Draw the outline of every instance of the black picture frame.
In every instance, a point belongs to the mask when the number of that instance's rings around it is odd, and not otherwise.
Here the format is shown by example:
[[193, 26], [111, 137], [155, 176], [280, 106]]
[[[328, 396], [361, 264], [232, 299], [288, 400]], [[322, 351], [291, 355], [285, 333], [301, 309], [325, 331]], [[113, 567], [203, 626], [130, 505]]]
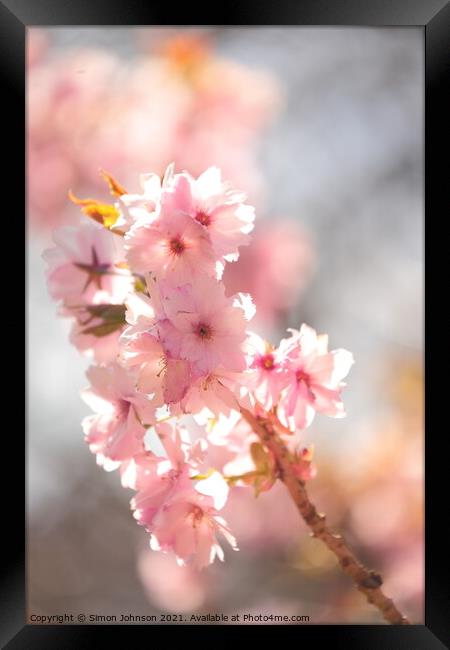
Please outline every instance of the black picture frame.
[[[3, 198], [3, 213], [10, 233], [7, 241], [20, 247], [22, 236], [26, 237], [22, 208], [22, 197], [26, 198], [25, 175], [25, 28], [34, 26], [113, 25], [258, 25], [421, 26], [424, 33], [425, 79], [425, 212], [431, 220], [439, 220], [448, 177], [445, 152], [445, 85], [449, 47], [450, 6], [443, 0], [373, 0], [295, 1], [225, 3], [215, 7], [217, 15], [208, 14], [204, 5], [186, 4], [175, 11], [173, 5], [135, 0], [75, 0], [0, 0], [0, 74], [3, 88], [2, 117], [4, 148], [8, 163]], [[437, 364], [427, 346], [426, 389], [426, 589], [425, 624], [406, 626], [301, 625], [295, 632], [297, 643], [313, 642], [348, 648], [368, 649], [381, 647], [398, 650], [431, 650], [443, 648], [450, 637], [447, 579], [449, 539], [442, 499], [448, 462], [439, 447], [446, 436], [445, 425], [431, 428], [431, 412], [442, 407], [429, 383]], [[4, 568], [2, 572], [0, 597], [2, 646], [11, 650], [38, 648], [48, 650], [98, 648], [111, 632], [113, 643], [130, 642], [135, 633], [148, 634], [147, 626], [94, 626], [76, 625], [46, 626], [25, 624], [25, 555], [26, 545], [22, 515], [18, 473], [13, 480], [4, 484], [3, 501], [5, 526], [2, 537]], [[426, 289], [436, 284], [443, 275], [445, 255], [433, 251], [426, 261]], [[25, 442], [16, 431], [3, 462], [16, 470], [20, 463], [7, 461], [25, 455]], [[16, 274], [9, 288], [11, 301], [14, 297], [23, 305]], [[431, 231], [426, 227], [426, 247], [430, 247]], [[202, 634], [211, 636], [211, 626], [202, 626]], [[12, 136], [12, 145], [6, 145], [7, 134]], [[17, 366], [17, 358], [13, 355], [11, 363]], [[427, 290], [425, 309], [429, 302]], [[283, 634], [284, 627], [276, 633]]]

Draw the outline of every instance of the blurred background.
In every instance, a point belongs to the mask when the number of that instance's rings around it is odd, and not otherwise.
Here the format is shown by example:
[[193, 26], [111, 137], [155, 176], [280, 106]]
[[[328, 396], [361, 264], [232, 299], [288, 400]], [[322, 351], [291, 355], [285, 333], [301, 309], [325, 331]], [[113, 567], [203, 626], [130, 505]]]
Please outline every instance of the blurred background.
[[423, 622], [423, 87], [423, 31], [417, 28], [144, 28], [72, 28], [28, 29], [27, 121], [28, 327], [28, 614], [56, 614], [251, 613], [310, 616], [311, 623], [380, 623], [380, 616], [351, 585], [327, 550], [310, 536], [281, 485], [255, 499], [249, 489], [236, 487], [224, 514], [239, 541], [240, 553], [226, 552], [226, 560], [200, 572], [177, 566], [173, 557], [149, 551], [146, 531], [136, 525], [127, 505], [132, 493], [120, 487], [118, 475], [101, 471], [84, 443], [79, 420], [89, 412], [77, 394], [85, 385], [84, 371], [88, 364], [68, 342], [69, 324], [56, 316], [57, 307], [47, 295], [42, 251], [51, 243], [51, 229], [78, 218], [78, 209], [69, 203], [66, 192], [111, 201], [97, 171], [102, 166], [132, 192], [139, 190], [139, 172], [163, 172], [168, 162], [196, 174], [216, 164], [235, 185], [246, 191], [258, 211], [253, 243], [229, 269], [225, 279], [229, 291], [250, 290], [259, 309], [255, 330], [277, 343], [286, 327], [299, 327], [303, 321], [330, 336], [330, 346], [350, 349], [356, 358], [343, 396], [348, 416], [340, 421], [318, 416], [303, 440], [314, 445], [318, 476], [308, 484], [311, 497], [333, 527], [341, 531], [364, 562], [383, 573], [386, 591], [415, 623]]

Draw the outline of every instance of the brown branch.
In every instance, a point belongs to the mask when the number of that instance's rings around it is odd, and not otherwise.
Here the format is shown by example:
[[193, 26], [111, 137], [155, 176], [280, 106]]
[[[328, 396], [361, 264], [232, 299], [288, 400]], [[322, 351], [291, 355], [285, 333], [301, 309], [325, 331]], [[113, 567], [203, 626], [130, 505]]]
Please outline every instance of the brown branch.
[[384, 618], [391, 624], [408, 625], [409, 621], [398, 609], [392, 600], [385, 595], [381, 589], [382, 579], [380, 575], [374, 571], [368, 569], [361, 563], [350, 549], [341, 535], [332, 533], [326, 524], [326, 517], [318, 512], [310, 500], [304, 482], [295, 475], [292, 465], [292, 456], [287, 447], [276, 431], [273, 420], [256, 416], [245, 408], [241, 408], [241, 414], [261, 440], [274, 455], [278, 466], [279, 476], [289, 491], [301, 515], [312, 531], [313, 536], [321, 540], [337, 558], [343, 570], [354, 582], [358, 590], [364, 594], [369, 602], [379, 609]]

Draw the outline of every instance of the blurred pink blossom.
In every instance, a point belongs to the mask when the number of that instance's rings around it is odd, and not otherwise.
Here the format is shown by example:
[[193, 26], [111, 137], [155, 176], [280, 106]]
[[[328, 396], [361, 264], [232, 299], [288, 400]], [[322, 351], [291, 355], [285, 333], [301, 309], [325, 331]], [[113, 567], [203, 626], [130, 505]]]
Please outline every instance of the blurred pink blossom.
[[195, 176], [213, 163], [222, 168], [226, 177], [249, 189], [254, 199], [262, 187], [255, 161], [255, 149], [258, 138], [280, 104], [280, 90], [274, 78], [268, 74], [216, 56], [211, 47], [199, 46], [199, 40], [184, 33], [166, 41], [164, 46], [149, 54], [126, 61], [101, 48], [81, 48], [63, 51], [44, 47], [46, 32], [30, 29], [28, 46], [29, 52], [27, 106], [28, 209], [30, 222], [40, 228], [53, 227], [67, 218], [67, 191], [71, 186], [87, 195], [101, 187], [97, 171], [104, 166], [134, 192], [134, 179], [142, 169], [152, 169], [162, 174], [169, 163], [174, 161], [179, 169], [188, 168]]
[[178, 566], [170, 554], [155, 553], [146, 548], [139, 554], [137, 567], [139, 576], [149, 600], [157, 605], [162, 611], [175, 612], [184, 612], [195, 611], [201, 608], [205, 601], [209, 579], [206, 572], [202, 572], [191, 565]]
[[239, 260], [235, 263], [226, 265], [223, 278], [228, 295], [242, 290], [251, 294], [257, 308], [257, 323], [267, 332], [281, 321], [285, 320], [288, 314], [298, 303], [312, 275], [315, 265], [315, 257], [312, 243], [305, 229], [291, 219], [263, 219], [253, 233], [251, 246], [241, 248]]

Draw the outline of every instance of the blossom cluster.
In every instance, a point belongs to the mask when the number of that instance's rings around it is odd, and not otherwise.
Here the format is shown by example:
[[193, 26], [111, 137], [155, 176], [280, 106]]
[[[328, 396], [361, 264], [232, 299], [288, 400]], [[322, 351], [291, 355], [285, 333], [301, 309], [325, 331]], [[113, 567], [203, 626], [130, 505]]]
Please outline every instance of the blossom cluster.
[[[97, 169], [107, 162], [127, 187], [131, 187], [143, 166], [162, 174], [170, 161], [197, 174], [214, 161], [228, 178], [247, 188], [253, 203], [264, 205], [264, 189], [255, 154], [258, 143], [280, 107], [282, 91], [276, 79], [267, 71], [219, 56], [214, 47], [214, 33], [207, 30], [152, 29], [139, 32], [136, 58], [126, 62], [107, 49], [97, 47], [56, 50], [47, 30], [31, 29], [27, 36], [28, 89], [27, 106], [28, 221], [40, 236], [49, 239], [51, 229], [63, 224], [72, 224], [73, 215], [66, 200], [67, 188], [72, 187], [85, 196], [96, 195], [102, 188]], [[223, 278], [227, 292], [250, 291], [258, 308], [257, 320], [269, 332], [298, 301], [314, 267], [313, 245], [299, 223], [279, 214], [268, 217], [264, 228], [258, 229], [251, 246], [241, 249], [238, 264], [227, 264]], [[265, 267], [265, 274], [257, 273], [261, 262]]]
[[[270, 489], [278, 478], [277, 461], [242, 415], [247, 411], [271, 419], [290, 447], [294, 471], [303, 482], [315, 476], [311, 449], [301, 448], [298, 432], [310, 425], [316, 412], [337, 418], [345, 415], [340, 390], [354, 358], [345, 350], [328, 351], [328, 340], [304, 324], [274, 347], [248, 328], [256, 311], [250, 295], [243, 293], [227, 296], [222, 278], [225, 266], [238, 260], [240, 248], [249, 244], [255, 215], [244, 194], [223, 180], [220, 169], [213, 166], [195, 178], [185, 171], [176, 174], [173, 163], [162, 177], [151, 173], [141, 175], [141, 192], [130, 194], [112, 177], [104, 175], [116, 200], [112, 207], [91, 199], [81, 200], [72, 197], [90, 218], [76, 227], [63, 227], [54, 234], [55, 248], [46, 251], [49, 292], [60, 304], [60, 314], [72, 320], [71, 341], [95, 363], [86, 371], [90, 385], [81, 395], [94, 412], [82, 422], [86, 442], [100, 465], [109, 471], [119, 469], [122, 485], [136, 492], [130, 502], [135, 519], [149, 532], [151, 549], [174, 552], [180, 564], [191, 562], [201, 568], [224, 554], [217, 538], [223, 537], [236, 550], [236, 542], [222, 514], [229, 491], [235, 485], [251, 486], [257, 494]], [[222, 467], [211, 466], [215, 448], [230, 452]]]

